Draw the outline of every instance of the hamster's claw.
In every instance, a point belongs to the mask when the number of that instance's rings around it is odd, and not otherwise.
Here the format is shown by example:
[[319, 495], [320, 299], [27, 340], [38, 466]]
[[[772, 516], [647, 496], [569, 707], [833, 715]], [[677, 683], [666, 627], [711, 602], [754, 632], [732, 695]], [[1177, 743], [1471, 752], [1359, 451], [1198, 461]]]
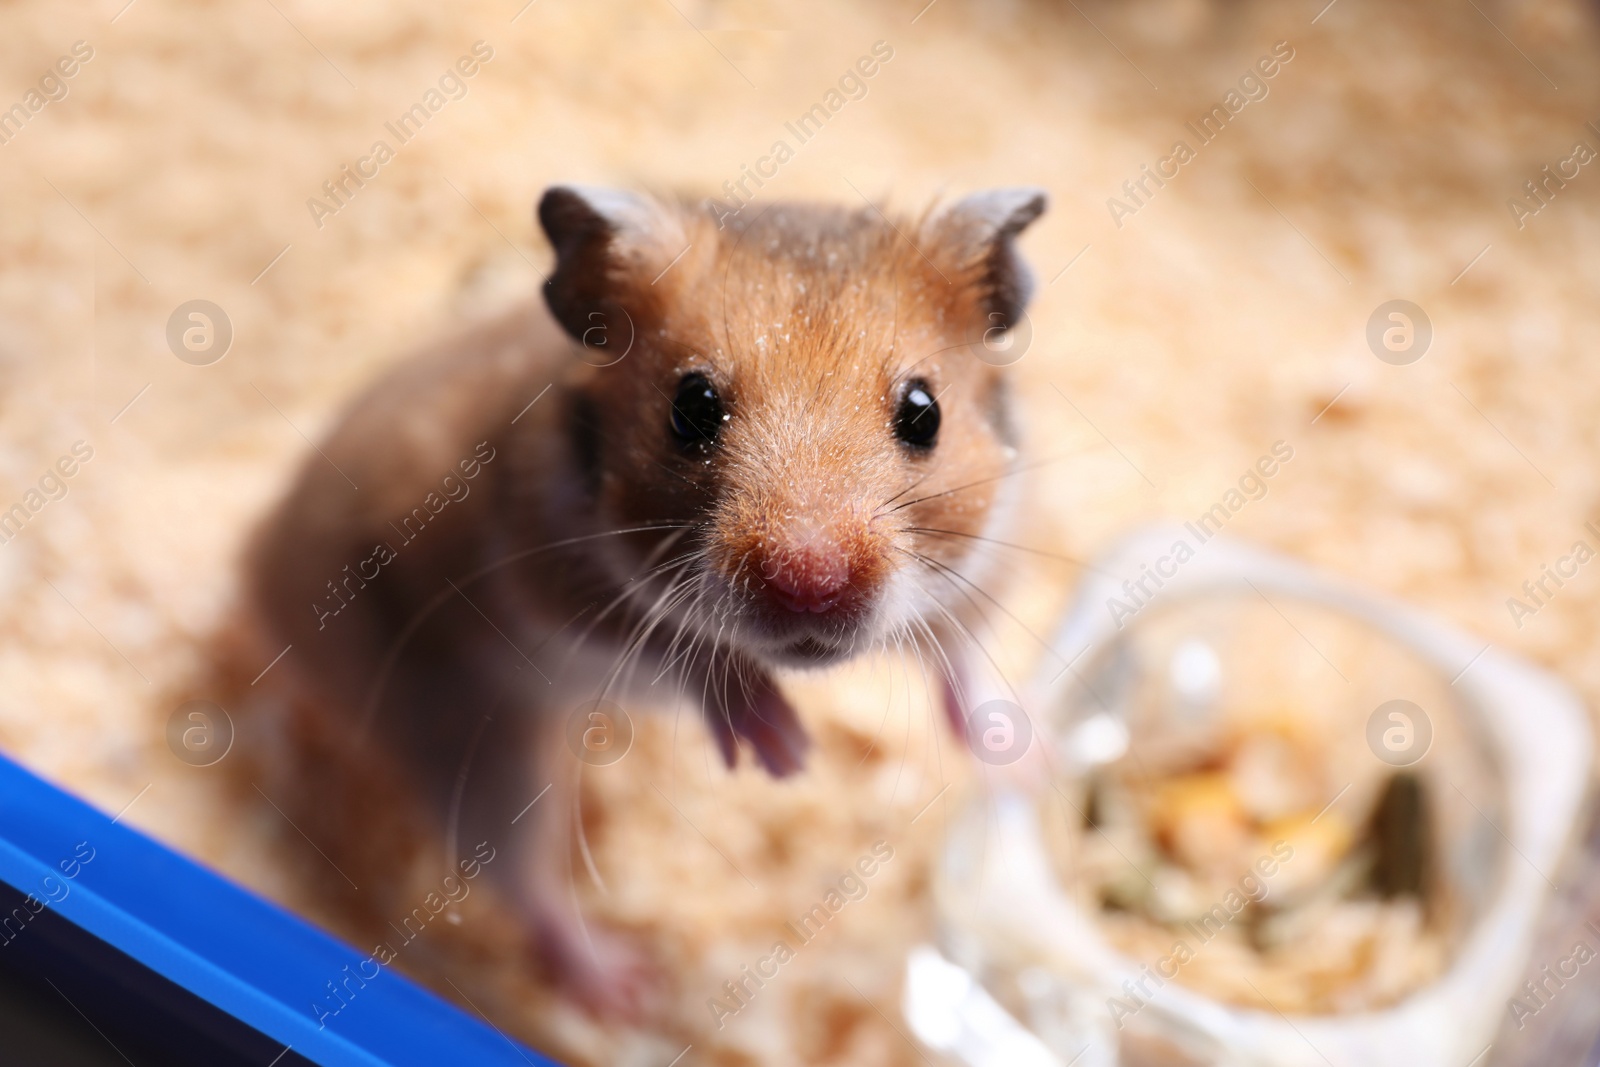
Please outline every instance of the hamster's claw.
[[744, 674], [742, 683], [731, 684], [725, 700], [707, 707], [706, 716], [714, 738], [727, 766], [736, 766], [739, 737], [749, 743], [760, 763], [775, 777], [785, 777], [802, 769], [806, 752], [811, 743], [792, 706], [782, 695], [766, 671], [750, 668]]

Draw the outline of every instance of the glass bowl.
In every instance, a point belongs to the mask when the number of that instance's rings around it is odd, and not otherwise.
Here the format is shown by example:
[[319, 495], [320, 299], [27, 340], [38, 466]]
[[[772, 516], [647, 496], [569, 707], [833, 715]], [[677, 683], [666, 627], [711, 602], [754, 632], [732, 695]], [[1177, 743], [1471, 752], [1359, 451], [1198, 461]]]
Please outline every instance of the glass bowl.
[[[1583, 793], [1591, 756], [1587, 715], [1571, 691], [1541, 671], [1410, 610], [1271, 554], [1217, 537], [1176, 567], [1172, 550], [1184, 531], [1152, 530], [1132, 537], [1095, 567], [1052, 645], [1056, 654], [1024, 698], [1049, 774], [983, 796], [952, 828], [937, 883], [941, 960], [922, 954], [907, 986], [907, 1018], [929, 1020], [931, 967], [959, 968], [990, 1003], [985, 1018], [1008, 1016], [1047, 1062], [1111, 1065], [1290, 1064], [1462, 1067], [1485, 1049], [1519, 978], [1537, 914]], [[958, 1059], [986, 1062], [970, 1033]]]

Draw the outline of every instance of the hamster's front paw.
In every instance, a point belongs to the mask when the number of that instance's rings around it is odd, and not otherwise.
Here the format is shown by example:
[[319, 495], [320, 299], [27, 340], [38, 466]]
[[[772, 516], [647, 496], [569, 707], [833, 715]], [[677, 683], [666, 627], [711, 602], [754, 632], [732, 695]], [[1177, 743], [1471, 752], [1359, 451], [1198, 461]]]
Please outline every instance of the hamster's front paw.
[[535, 950], [543, 967], [561, 991], [598, 1018], [634, 1022], [643, 1021], [660, 998], [661, 976], [644, 952], [624, 934], [591, 924], [585, 929], [570, 923], [541, 925], [536, 932]]
[[750, 744], [761, 764], [775, 777], [784, 777], [803, 769], [805, 755], [811, 743], [792, 706], [780, 693], [770, 675], [763, 669], [747, 664], [730, 674], [725, 691], [709, 693], [705, 713], [709, 726], [727, 765], [732, 768], [737, 762], [737, 742], [740, 737]]

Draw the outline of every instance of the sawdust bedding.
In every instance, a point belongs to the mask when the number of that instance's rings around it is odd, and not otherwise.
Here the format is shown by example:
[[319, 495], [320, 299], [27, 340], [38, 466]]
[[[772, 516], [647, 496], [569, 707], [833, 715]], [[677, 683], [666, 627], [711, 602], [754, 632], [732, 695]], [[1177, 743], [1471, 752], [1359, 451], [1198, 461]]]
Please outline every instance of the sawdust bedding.
[[[1506, 203], [1593, 133], [1595, 25], [1579, 2], [1411, 3], [1284, 4], [1151, 0], [1120, 4], [763, 5], [508, 5], [148, 5], [107, 1], [69, 10], [41, 2], [12, 5], [0, 57], [18, 99], [81, 39], [95, 54], [0, 152], [0, 507], [21, 500], [81, 440], [94, 454], [0, 551], [0, 748], [99, 804], [145, 830], [338, 931], [301, 838], [264, 804], [238, 800], [219, 773], [178, 763], [163, 741], [172, 708], [206, 691], [212, 637], [230, 617], [240, 543], [344, 400], [420, 337], [526, 297], [548, 258], [528, 209], [544, 185], [568, 180], [714, 192], [759, 158], [879, 40], [894, 56], [759, 192], [761, 198], [891, 196], [904, 207], [983, 185], [1039, 183], [1054, 206], [1025, 244], [1039, 277], [1032, 348], [1018, 366], [1038, 469], [1018, 541], [1083, 559], [1137, 521], [1202, 513], [1277, 439], [1296, 456], [1229, 529], [1401, 597], [1560, 671], [1593, 703], [1600, 690], [1593, 640], [1600, 580], [1585, 570], [1520, 619], [1505, 602], [1580, 538], [1595, 510], [1597, 203], [1587, 166], [1528, 218]], [[586, 779], [585, 820], [596, 875], [578, 881], [587, 914], [632, 931], [668, 975], [660, 1017], [640, 1027], [601, 1027], [560, 1003], [495, 934], [507, 920], [480, 894], [397, 965], [450, 997], [449, 979], [506, 1030], [577, 1062], [665, 1063], [686, 1047], [703, 1063], [916, 1063], [921, 1057], [894, 1027], [904, 950], [932, 933], [928, 882], [945, 824], [980, 787], [904, 667], [883, 660], [792, 683], [818, 744], [808, 774], [785, 783], [717, 768], [699, 731], [648, 719], [629, 758]], [[893, 846], [866, 889], [720, 1029], [706, 1003], [881, 839]], [[1107, 206], [1281, 40], [1295, 53], [1234, 122], [1128, 216]], [[332, 215], [306, 206], [482, 40], [494, 55]], [[1397, 295], [1422, 304], [1435, 326], [1427, 358], [1402, 368], [1377, 361], [1363, 339], [1371, 310]], [[230, 354], [207, 368], [175, 361], [164, 337], [172, 308], [199, 297], [224, 306], [235, 329]], [[1037, 630], [1070, 596], [1073, 568], [1018, 554], [1006, 604]], [[1038, 646], [997, 629], [1008, 670], [1028, 673]]]

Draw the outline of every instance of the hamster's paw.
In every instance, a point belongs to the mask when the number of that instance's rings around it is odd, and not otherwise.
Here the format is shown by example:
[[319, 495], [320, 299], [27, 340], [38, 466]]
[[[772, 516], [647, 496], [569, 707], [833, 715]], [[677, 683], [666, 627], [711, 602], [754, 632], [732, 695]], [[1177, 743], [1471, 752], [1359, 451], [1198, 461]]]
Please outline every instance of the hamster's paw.
[[641, 949], [622, 933], [591, 925], [586, 930], [570, 925], [557, 930], [547, 925], [538, 933], [536, 951], [542, 965], [561, 991], [597, 1018], [631, 1022], [643, 1021], [660, 1000], [661, 976]]
[[950, 673], [940, 673], [940, 697], [948, 722], [956, 736], [966, 743], [968, 730], [966, 715], [961, 696], [961, 692], [964, 686], [958, 676], [954, 676]]
[[739, 737], [748, 742], [762, 765], [775, 777], [784, 777], [803, 769], [805, 755], [811, 743], [792, 706], [780, 693], [770, 675], [761, 669], [747, 664], [738, 679], [730, 681], [721, 701], [713, 698], [705, 710], [707, 721], [727, 765], [731, 768], [736, 764]]

